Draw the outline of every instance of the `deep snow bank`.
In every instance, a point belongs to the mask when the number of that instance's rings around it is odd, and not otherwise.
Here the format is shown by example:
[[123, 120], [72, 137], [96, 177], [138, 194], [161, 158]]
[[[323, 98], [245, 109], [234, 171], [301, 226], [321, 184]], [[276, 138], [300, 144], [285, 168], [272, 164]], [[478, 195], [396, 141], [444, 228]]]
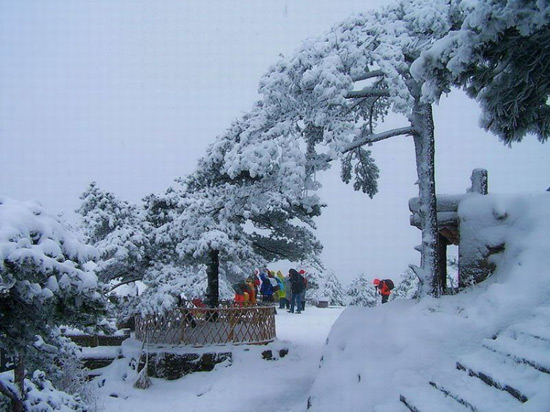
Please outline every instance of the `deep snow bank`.
[[[492, 239], [506, 244], [504, 251], [493, 259], [497, 267], [494, 274], [481, 284], [472, 287], [455, 296], [446, 296], [439, 299], [425, 298], [419, 301], [395, 300], [385, 305], [369, 308], [350, 307], [344, 311], [330, 332], [318, 375], [310, 393], [310, 411], [387, 411], [404, 410], [399, 401], [399, 392], [413, 383], [426, 379], [432, 372], [447, 368], [453, 369], [456, 358], [473, 350], [480, 345], [483, 338], [489, 338], [508, 326], [536, 316], [536, 308], [549, 304], [550, 280], [548, 274], [550, 266], [550, 193], [504, 196], [500, 195], [473, 196], [462, 203], [458, 214], [467, 219], [473, 231], [475, 225], [481, 226], [480, 239]], [[486, 224], [491, 219], [503, 220], [503, 224]]]

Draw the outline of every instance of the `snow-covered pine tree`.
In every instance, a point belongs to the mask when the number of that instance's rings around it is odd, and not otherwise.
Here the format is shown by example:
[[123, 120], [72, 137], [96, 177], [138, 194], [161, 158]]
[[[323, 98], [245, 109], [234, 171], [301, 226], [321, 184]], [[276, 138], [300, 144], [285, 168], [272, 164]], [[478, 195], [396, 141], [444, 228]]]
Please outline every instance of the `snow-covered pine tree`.
[[[210, 217], [208, 212], [223, 206], [224, 197], [220, 195], [208, 196], [217, 189], [199, 191], [193, 182], [193, 176], [176, 179], [176, 187], [171, 187], [162, 195], [149, 195], [144, 200], [146, 226], [150, 228], [149, 239], [149, 248], [150, 266], [142, 279], [147, 288], [140, 297], [129, 302], [126, 309], [127, 316], [137, 312], [144, 313], [161, 312], [173, 307], [182, 299], [204, 298], [208, 289], [207, 277], [208, 251], [208, 241], [216, 242], [216, 224], [216, 217]], [[257, 266], [261, 263], [251, 253], [240, 250], [251, 259], [243, 259], [251, 266], [244, 268], [223, 256], [219, 266], [218, 287], [220, 299], [231, 299], [234, 293], [230, 285], [250, 273], [252, 267]], [[219, 229], [227, 223], [226, 232], [239, 233], [240, 230], [228, 223], [220, 221]], [[234, 238], [234, 250], [238, 249], [238, 239]], [[225, 241], [222, 237], [218, 240]]]
[[55, 364], [52, 360], [61, 354], [58, 325], [65, 325], [83, 329], [96, 327], [99, 317], [105, 314], [106, 300], [93, 270], [97, 253], [95, 248], [83, 244], [63, 227], [56, 218], [49, 214], [38, 204], [20, 202], [1, 196], [0, 201], [0, 348], [17, 359], [13, 382], [19, 387], [19, 393], [8, 390], [0, 381], [0, 392], [12, 400], [17, 407], [21, 407], [25, 369], [24, 360], [30, 370], [41, 367], [52, 368]]
[[[414, 267], [422, 281], [422, 294], [440, 296], [444, 280], [440, 273], [436, 216], [434, 164], [434, 129], [431, 105], [423, 101], [421, 91], [422, 84], [411, 77], [409, 71], [411, 63], [432, 43], [448, 33], [452, 26], [454, 6], [445, 0], [426, 1], [420, 0], [406, 0], [378, 11], [355, 16], [336, 26], [324, 36], [307, 41], [298, 52], [274, 65], [261, 81], [262, 101], [256, 105], [264, 112], [262, 134], [266, 136], [286, 135], [305, 141], [308, 176], [313, 176], [316, 171], [328, 169], [332, 160], [342, 159], [342, 180], [349, 182], [354, 178], [354, 188], [362, 190], [371, 196], [377, 192], [376, 181], [378, 170], [366, 146], [394, 136], [405, 135], [412, 136], [415, 147], [420, 198], [422, 205], [422, 243], [420, 268]], [[390, 110], [406, 116], [407, 120], [403, 127], [379, 131], [385, 116]]]
[[395, 299], [399, 298], [404, 299], [411, 299], [416, 297], [418, 293], [419, 282], [417, 276], [410, 268], [401, 273], [398, 279], [395, 283], [395, 288], [392, 292], [390, 299]]
[[380, 301], [380, 298], [377, 298], [376, 291], [371, 281], [369, 281], [363, 276], [365, 275], [360, 275], [350, 283], [346, 290], [346, 293], [348, 297], [348, 304], [351, 306], [362, 306], [369, 307], [376, 306], [377, 300]]
[[329, 304], [333, 306], [346, 306], [347, 304], [348, 298], [344, 289], [339, 280], [333, 272], [329, 271], [324, 279], [324, 281], [320, 287], [317, 294], [320, 297], [324, 297], [329, 299]]
[[102, 281], [111, 284], [111, 289], [126, 283], [141, 280], [150, 264], [150, 250], [148, 229], [144, 219], [144, 213], [136, 206], [120, 200], [113, 193], [102, 190], [94, 181], [81, 196], [82, 203], [78, 211], [82, 217], [81, 227], [87, 240], [99, 250], [100, 256], [96, 272]]
[[321, 296], [319, 294], [322, 286], [325, 280], [326, 275], [324, 267], [316, 260], [310, 261], [301, 261], [295, 264], [295, 269], [299, 271], [302, 270], [306, 273], [303, 275], [306, 279], [307, 283], [306, 300], [314, 300]]
[[306, 161], [298, 143], [284, 136], [266, 138], [256, 130], [263, 127], [263, 113], [260, 111], [247, 115], [248, 123], [237, 122], [208, 149], [207, 154], [200, 160], [197, 172], [179, 181], [180, 187], [176, 192], [180, 195], [177, 215], [154, 231], [155, 238], [175, 243], [179, 259], [187, 265], [206, 265], [209, 282], [209, 304], [216, 306], [220, 264], [226, 268], [228, 278], [236, 276], [242, 278], [256, 267], [261, 267], [270, 262], [284, 259], [295, 261], [310, 259], [315, 260], [322, 248], [309, 229], [314, 227], [313, 218], [320, 214], [321, 205], [318, 198], [306, 191]]
[[412, 74], [423, 82], [423, 93], [427, 101], [437, 101], [443, 93], [449, 92], [452, 86], [462, 87], [468, 95], [479, 102], [483, 113], [480, 125], [496, 134], [506, 144], [522, 140], [525, 135], [531, 133], [544, 143], [550, 135], [550, 109], [548, 103], [550, 96], [550, 46], [550, 3], [546, 1], [531, 0], [519, 1], [474, 0], [470, 1], [454, 1], [459, 5], [455, 9], [455, 29], [427, 49], [413, 65]]
[[262, 133], [270, 123], [270, 117], [261, 105], [257, 105], [244, 118], [236, 122], [210, 146], [205, 157], [199, 162], [199, 169], [189, 186], [195, 190], [202, 190], [206, 187], [215, 187], [222, 188], [231, 202], [225, 206], [241, 224], [246, 223], [250, 225], [247, 235], [257, 256], [268, 262], [284, 259], [296, 262], [310, 260], [317, 263], [321, 247], [309, 229], [316, 227], [312, 219], [320, 215], [322, 204], [314, 192], [316, 188], [309, 185], [310, 177], [307, 170], [307, 160], [300, 146], [287, 132], [285, 124], [272, 130], [267, 134]]

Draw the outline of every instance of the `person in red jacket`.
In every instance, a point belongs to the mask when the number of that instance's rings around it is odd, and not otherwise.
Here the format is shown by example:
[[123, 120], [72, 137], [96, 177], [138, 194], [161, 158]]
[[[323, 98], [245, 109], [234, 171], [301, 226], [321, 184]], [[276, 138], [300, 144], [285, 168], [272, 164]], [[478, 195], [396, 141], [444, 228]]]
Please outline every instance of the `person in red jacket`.
[[389, 279], [382, 280], [378, 279], [374, 279], [373, 283], [378, 292], [382, 297], [382, 304], [388, 302], [389, 297], [394, 286], [393, 282]]

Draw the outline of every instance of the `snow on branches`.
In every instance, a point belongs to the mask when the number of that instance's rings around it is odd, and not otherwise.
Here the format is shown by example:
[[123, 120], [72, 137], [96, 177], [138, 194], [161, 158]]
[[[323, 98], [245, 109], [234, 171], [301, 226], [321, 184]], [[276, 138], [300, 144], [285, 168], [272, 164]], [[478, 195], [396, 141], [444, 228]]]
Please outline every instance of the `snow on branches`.
[[[424, 294], [439, 296], [437, 242], [435, 211], [434, 153], [434, 130], [431, 106], [421, 101], [421, 84], [411, 77], [409, 70], [412, 62], [433, 43], [448, 33], [453, 21], [453, 6], [446, 0], [425, 1], [413, 0], [400, 2], [380, 10], [351, 17], [319, 38], [308, 40], [294, 55], [275, 64], [262, 79], [260, 85], [261, 101], [255, 106], [259, 113], [249, 119], [262, 119], [261, 127], [255, 127], [256, 134], [265, 138], [276, 136], [303, 142], [302, 146], [306, 151], [306, 176], [314, 176], [316, 171], [328, 169], [332, 161], [340, 159], [342, 163], [342, 179], [372, 197], [377, 191], [378, 170], [367, 146], [390, 137], [402, 135], [414, 137], [420, 195], [426, 211], [422, 218], [423, 238], [422, 258]], [[389, 110], [405, 116], [409, 121], [402, 127], [386, 130], [379, 130]], [[248, 130], [246, 120], [242, 130]]]
[[82, 229], [88, 241], [96, 247], [100, 255], [96, 272], [102, 281], [106, 283], [117, 279], [117, 284], [133, 280], [139, 280], [148, 266], [147, 255], [149, 244], [148, 232], [143, 210], [136, 206], [120, 200], [113, 194], [99, 188], [96, 183], [92, 183], [81, 196], [82, 203], [78, 211], [82, 216]]
[[437, 41], [413, 64], [411, 71], [415, 78], [423, 81], [423, 96], [428, 101], [436, 101], [453, 86], [463, 87], [469, 95], [479, 101], [482, 111], [481, 126], [493, 132], [507, 144], [522, 140], [525, 134], [532, 133], [544, 142], [550, 135], [550, 108], [548, 102], [550, 95], [550, 5], [547, 1], [534, 0], [522, 1], [469, 0], [455, 2], [454, 29]]
[[97, 251], [92, 247], [83, 244], [38, 204], [20, 202], [0, 196], [0, 303], [2, 315], [0, 321], [2, 333], [1, 345], [4, 349], [15, 350], [22, 350], [35, 340], [35, 335], [48, 335], [49, 330], [58, 323], [83, 327], [94, 324], [94, 315], [103, 310], [104, 298], [100, 293], [97, 278], [93, 271], [94, 266], [93, 259], [97, 259]]
[[[49, 214], [37, 203], [15, 201], [0, 195], [0, 348], [16, 361], [21, 373], [15, 373], [18, 387], [22, 390], [24, 374], [24, 359], [28, 367], [55, 371], [59, 363], [52, 360], [66, 356], [63, 340], [60, 336], [58, 326], [63, 325], [84, 329], [97, 327], [99, 317], [105, 314], [106, 301], [97, 278], [93, 271], [98, 254], [95, 248], [83, 244], [72, 234], [68, 232], [56, 218]], [[0, 391], [14, 401], [21, 402], [26, 398], [31, 403], [34, 386], [29, 386], [31, 391], [23, 397], [5, 390], [5, 379], [0, 378], [3, 387]], [[38, 392], [48, 392], [50, 385], [41, 374], [33, 377], [35, 385], [42, 385]]]

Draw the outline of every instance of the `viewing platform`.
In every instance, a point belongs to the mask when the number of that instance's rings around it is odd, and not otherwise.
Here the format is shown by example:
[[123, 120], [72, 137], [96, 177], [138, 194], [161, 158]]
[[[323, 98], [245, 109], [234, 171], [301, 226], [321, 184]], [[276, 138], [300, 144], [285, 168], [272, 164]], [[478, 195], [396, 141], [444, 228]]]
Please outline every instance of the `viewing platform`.
[[275, 315], [275, 308], [271, 306], [254, 306], [244, 307], [229, 306], [216, 308], [200, 307], [181, 307], [161, 314], [144, 316], [137, 315], [135, 319], [135, 339], [152, 344], [170, 344], [187, 345], [197, 347], [209, 345], [240, 344], [266, 344], [276, 340]]

